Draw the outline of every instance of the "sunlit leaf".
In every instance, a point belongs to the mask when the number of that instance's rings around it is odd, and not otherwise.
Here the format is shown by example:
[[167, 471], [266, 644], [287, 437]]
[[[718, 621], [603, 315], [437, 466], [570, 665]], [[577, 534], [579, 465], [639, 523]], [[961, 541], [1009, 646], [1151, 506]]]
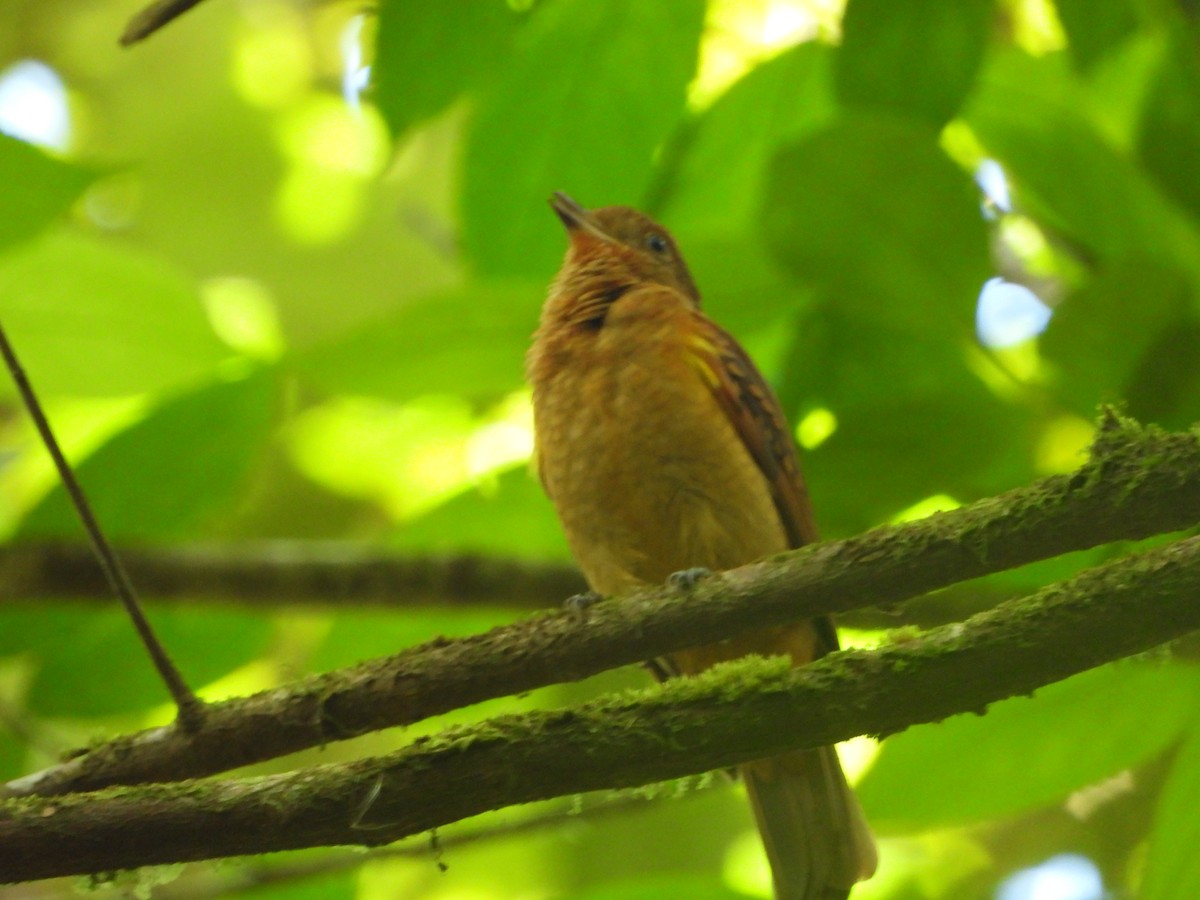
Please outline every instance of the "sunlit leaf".
[[96, 395], [158, 392], [209, 376], [218, 362], [231, 354], [212, 331], [193, 282], [169, 264], [133, 248], [60, 232], [15, 250], [0, 261], [0, 317], [35, 386], [43, 393]]
[[1092, 670], [1038, 691], [1032, 698], [1014, 698], [992, 705], [983, 717], [964, 713], [937, 724], [918, 726], [886, 740], [881, 756], [858, 785], [858, 793], [874, 825], [884, 832], [953, 826], [1005, 816], [1064, 800], [1071, 792], [1134, 766], [1164, 749], [1192, 723], [1200, 689], [1200, 669], [1182, 664], [1119, 663]]
[[[246, 479], [271, 434], [274, 423], [277, 387], [273, 372], [267, 370], [238, 381], [217, 383], [174, 399], [150, 412], [144, 420], [117, 434], [76, 467], [77, 473], [100, 524], [112, 539], [158, 541], [193, 536], [209, 517], [229, 504], [245, 486]], [[17, 529], [19, 538], [81, 537], [81, 526], [63, 488], [58, 484], [28, 514]]]
[[457, 395], [433, 394], [402, 406], [364, 397], [339, 397], [308, 410], [289, 424], [285, 438], [296, 470], [333, 493], [371, 500], [397, 519], [407, 520], [444, 499], [472, 478], [468, 442], [476, 426], [468, 403]]
[[820, 131], [780, 152], [773, 166], [761, 218], [767, 240], [780, 262], [804, 282], [823, 285], [833, 292], [847, 288], [835, 302], [867, 319], [902, 324], [917, 333], [935, 331], [964, 338], [971, 333], [977, 293], [990, 273], [985, 229], [971, 180], [947, 158], [926, 126], [886, 117], [852, 117]]
[[939, 126], [953, 116], [969, 91], [981, 61], [993, 13], [993, 0], [909, 0], [900, 4], [889, 0], [848, 0], [843, 21], [843, 41], [836, 60], [836, 81], [839, 99], [848, 106], [887, 108], [921, 117]]
[[1200, 844], [1200, 818], [1196, 814], [1197, 799], [1200, 795], [1200, 729], [1193, 724], [1191, 731], [1174, 760], [1169, 778], [1161, 794], [1150, 839], [1144, 879], [1138, 895], [1142, 900], [1173, 900], [1184, 897], [1200, 896], [1200, 858], [1195, 850]]
[[434, 296], [404, 307], [394, 314], [298, 355], [294, 363], [302, 373], [325, 391], [368, 395], [403, 401], [431, 393], [456, 393], [474, 397], [497, 397], [523, 384], [523, 362], [546, 290], [543, 281], [493, 284], [482, 283], [463, 290]]
[[519, 55], [492, 90], [482, 97], [466, 143], [462, 205], [467, 252], [482, 271], [488, 274], [550, 276], [563, 249], [562, 229], [545, 204], [552, 191], [564, 190], [587, 207], [640, 202], [650, 183], [653, 155], [683, 113], [686, 86], [694, 73], [704, 10], [701, 0], [649, 3], [638, 0], [563, 0], [544, 6], [523, 33]]
[[[65, 212], [95, 176], [91, 173], [52, 158], [36, 148], [0, 132], [0, 210], [0, 249], [31, 237]], [[0, 289], [0, 303], [4, 292]]]
[[524, 467], [518, 467], [458, 496], [398, 530], [393, 537], [393, 545], [408, 550], [439, 553], [453, 552], [476, 552], [530, 559], [562, 559], [568, 557], [566, 543], [550, 502], [545, 496], [533, 473]]

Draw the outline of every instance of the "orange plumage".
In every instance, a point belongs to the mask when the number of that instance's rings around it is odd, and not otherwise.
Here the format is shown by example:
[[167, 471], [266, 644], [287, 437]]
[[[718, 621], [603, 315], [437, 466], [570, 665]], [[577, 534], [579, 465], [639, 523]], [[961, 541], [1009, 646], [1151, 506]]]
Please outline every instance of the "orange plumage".
[[[605, 596], [664, 581], [672, 573], [694, 567], [729, 569], [818, 539], [795, 449], [776, 398], [737, 342], [701, 312], [699, 293], [671, 235], [649, 218], [626, 206], [587, 211], [561, 193], [551, 201], [571, 240], [564, 264], [551, 288], [526, 366], [533, 389], [538, 472], [557, 510], [574, 555], [593, 590]], [[740, 767], [771, 862], [778, 900], [830, 900], [847, 897], [852, 884], [874, 872], [875, 846], [831, 746], [757, 761]], [[674, 654], [663, 665], [672, 674], [692, 675], [720, 661], [751, 654], [787, 655], [798, 666], [838, 648], [833, 622], [824, 617]]]

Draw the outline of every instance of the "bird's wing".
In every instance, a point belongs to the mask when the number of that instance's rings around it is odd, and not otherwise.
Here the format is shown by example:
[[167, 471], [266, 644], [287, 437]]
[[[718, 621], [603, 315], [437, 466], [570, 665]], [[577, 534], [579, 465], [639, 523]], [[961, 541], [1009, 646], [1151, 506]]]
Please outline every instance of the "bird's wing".
[[[785, 417], [773, 392], [748, 356], [735, 339], [697, 310], [693, 315], [695, 324], [688, 341], [689, 358], [768, 483], [775, 506], [792, 548], [817, 541], [818, 537], [811, 502], [799, 465], [796, 449], [789, 435]], [[837, 650], [840, 644], [832, 620], [824, 615], [814, 620], [821, 653]]]
[[774, 503], [792, 548], [816, 541], [817, 533], [810, 500], [799, 466], [797, 455], [777, 399], [751, 360], [734, 339], [704, 315], [697, 312], [694, 316], [695, 326], [687, 342], [691, 362], [711, 392], [769, 485]]

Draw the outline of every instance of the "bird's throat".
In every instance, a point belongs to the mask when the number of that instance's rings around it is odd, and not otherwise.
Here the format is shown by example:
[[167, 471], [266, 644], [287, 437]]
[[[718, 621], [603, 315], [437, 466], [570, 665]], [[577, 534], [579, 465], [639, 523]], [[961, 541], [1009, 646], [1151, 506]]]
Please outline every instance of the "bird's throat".
[[571, 323], [588, 330], [598, 330], [602, 328], [613, 305], [626, 293], [631, 289], [632, 285], [609, 284], [581, 294], [571, 306], [568, 318]]

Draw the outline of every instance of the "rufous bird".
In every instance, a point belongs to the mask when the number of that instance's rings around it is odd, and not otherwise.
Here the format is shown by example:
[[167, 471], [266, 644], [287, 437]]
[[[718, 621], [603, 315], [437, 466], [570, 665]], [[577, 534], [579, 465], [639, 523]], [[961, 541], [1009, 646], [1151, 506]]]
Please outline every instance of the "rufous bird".
[[[607, 597], [661, 582], [688, 569], [726, 570], [818, 539], [812, 509], [793, 441], [776, 397], [740, 345], [700, 310], [700, 295], [674, 239], [664, 228], [631, 207], [613, 206], [588, 211], [561, 192], [550, 201], [568, 231], [569, 245], [563, 265], [551, 287], [527, 361], [527, 375], [532, 385], [538, 473], [591, 590]], [[875, 844], [832, 746], [753, 761], [739, 767], [769, 859], [778, 900], [831, 900], [848, 897], [851, 886], [875, 872]], [[693, 675], [719, 662], [752, 654], [789, 656], [794, 667], [804, 665], [840, 646], [832, 620], [823, 617], [736, 636], [729, 640], [672, 654], [654, 667], [663, 675]]]

